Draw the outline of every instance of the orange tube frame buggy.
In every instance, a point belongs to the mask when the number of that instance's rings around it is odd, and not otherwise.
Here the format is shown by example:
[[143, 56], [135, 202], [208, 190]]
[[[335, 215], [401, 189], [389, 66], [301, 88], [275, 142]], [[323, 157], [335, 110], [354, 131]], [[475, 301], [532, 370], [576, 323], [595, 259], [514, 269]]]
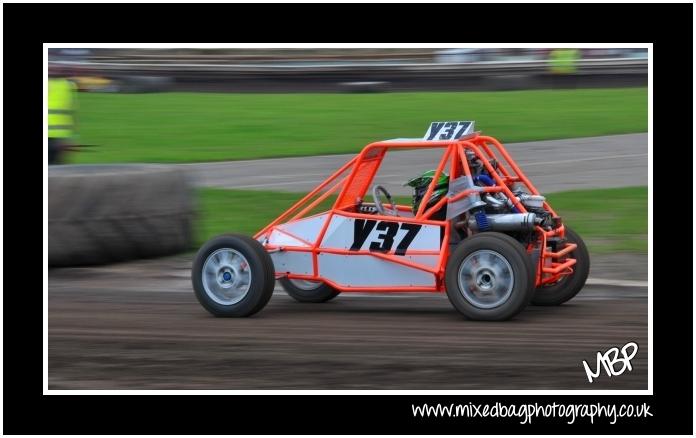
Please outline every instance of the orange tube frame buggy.
[[[528, 212], [511, 190], [512, 184], [521, 184], [532, 195], [540, 194], [499, 142], [495, 138], [474, 133], [457, 140], [439, 141], [423, 141], [417, 140], [376, 142], [368, 145], [355, 157], [344, 165], [314, 189], [254, 236], [269, 253], [291, 251], [311, 254], [312, 274], [276, 271], [276, 278], [284, 277], [323, 282], [342, 292], [444, 292], [444, 270], [450, 255], [450, 230], [453, 220], [434, 220], [430, 217], [446, 204], [460, 200], [473, 193], [490, 193], [503, 192], [521, 214]], [[336, 248], [322, 245], [332, 218], [337, 215], [349, 218], [369, 220], [394, 220], [395, 216], [359, 213], [355, 208], [365, 196], [387, 152], [391, 150], [407, 150], [421, 148], [439, 148], [445, 150], [423, 199], [429, 199], [435, 188], [440, 175], [448, 168], [450, 181], [460, 176], [472, 176], [465, 151], [472, 151], [496, 183], [492, 186], [468, 189], [451, 196], [444, 196], [433, 206], [426, 208], [427, 202], [421, 202], [414, 217], [398, 217], [399, 222], [442, 227], [444, 232], [439, 251], [409, 250], [399, 255], [393, 250], [383, 252]], [[428, 273], [433, 276], [432, 286], [395, 287], [391, 286], [352, 286], [342, 285], [321, 276], [318, 257], [322, 253], [356, 256], [367, 255]], [[561, 251], [553, 252], [547, 246], [547, 239], [554, 237], [564, 238], [565, 231], [560, 219], [548, 203], [544, 202], [543, 208], [553, 216], [556, 228], [550, 230], [535, 226], [537, 240], [527, 246], [528, 254], [538, 249], [539, 255], [536, 270], [536, 286], [554, 283], [572, 273], [576, 260], [567, 256], [577, 248], [577, 244], [568, 242]], [[308, 241], [277, 227], [305, 218], [317, 216], [309, 214], [334, 193], [338, 195], [330, 210], [321, 213], [326, 215], [316, 239]], [[304, 245], [274, 245], [269, 242], [269, 237], [275, 230]], [[408, 259], [404, 255], [437, 256], [437, 262], [431, 266]], [[385, 204], [400, 211], [411, 213], [410, 206]], [[497, 161], [497, 167], [490, 164], [493, 159]]]

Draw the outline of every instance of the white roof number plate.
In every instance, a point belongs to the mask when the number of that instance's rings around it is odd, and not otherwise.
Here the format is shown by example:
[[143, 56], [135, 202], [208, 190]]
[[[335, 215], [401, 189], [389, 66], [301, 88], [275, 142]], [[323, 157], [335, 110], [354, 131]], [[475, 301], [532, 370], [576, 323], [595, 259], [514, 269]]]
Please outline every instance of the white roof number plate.
[[451, 121], [449, 122], [432, 122], [428, 130], [423, 138], [426, 141], [431, 141], [456, 140], [465, 135], [471, 134], [474, 129], [474, 121]]

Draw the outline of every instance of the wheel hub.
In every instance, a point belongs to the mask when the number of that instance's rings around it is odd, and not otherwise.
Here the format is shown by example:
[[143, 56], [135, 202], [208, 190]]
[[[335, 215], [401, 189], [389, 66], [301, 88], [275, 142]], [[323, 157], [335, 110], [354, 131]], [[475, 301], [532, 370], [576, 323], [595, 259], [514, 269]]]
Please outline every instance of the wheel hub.
[[460, 266], [458, 274], [458, 282], [460, 291], [466, 300], [474, 306], [485, 309], [497, 307], [502, 304], [510, 297], [514, 284], [514, 275], [510, 263], [500, 254], [491, 250], [478, 250], [466, 257]]
[[481, 290], [489, 290], [494, 289], [495, 285], [495, 274], [488, 269], [482, 269], [477, 273], [476, 282], [478, 286]]
[[251, 271], [247, 260], [240, 252], [230, 248], [223, 248], [215, 251], [207, 258], [203, 266], [203, 272], [202, 279], [204, 288], [209, 297], [216, 302], [223, 305], [229, 305], [234, 304], [240, 301], [245, 297], [249, 290], [251, 281]]

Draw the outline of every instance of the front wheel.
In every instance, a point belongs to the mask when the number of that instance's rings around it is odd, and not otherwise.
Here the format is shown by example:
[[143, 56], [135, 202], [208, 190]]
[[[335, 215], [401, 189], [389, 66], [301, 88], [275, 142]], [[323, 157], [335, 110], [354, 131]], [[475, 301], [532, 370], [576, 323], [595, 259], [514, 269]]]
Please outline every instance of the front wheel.
[[297, 279], [289, 279], [286, 277], [282, 277], [279, 281], [283, 288], [291, 297], [300, 302], [307, 303], [322, 303], [330, 300], [336, 297], [340, 292], [332, 287], [322, 282]]
[[445, 280], [447, 295], [454, 307], [467, 318], [474, 320], [483, 320], [498, 321], [510, 319], [524, 309], [531, 300], [534, 289], [534, 269], [531, 259], [521, 244], [510, 236], [495, 232], [484, 232], [463, 240], [452, 253], [446, 267]]
[[262, 309], [270, 299], [275, 285], [274, 266], [272, 260], [261, 244], [248, 236], [240, 235], [223, 235], [215, 238], [206, 243], [198, 252], [193, 263], [192, 274], [193, 287], [196, 297], [202, 306], [212, 314], [219, 317], [243, 317], [253, 315]]
[[590, 266], [590, 260], [589, 253], [585, 244], [581, 237], [569, 227], [565, 226], [565, 235], [567, 242], [577, 244], [577, 248], [567, 256], [576, 259], [576, 263], [573, 267], [573, 273], [563, 278], [557, 282], [547, 286], [540, 286], [536, 290], [531, 304], [542, 306], [553, 306], [562, 304], [573, 298], [584, 286], [589, 274]]

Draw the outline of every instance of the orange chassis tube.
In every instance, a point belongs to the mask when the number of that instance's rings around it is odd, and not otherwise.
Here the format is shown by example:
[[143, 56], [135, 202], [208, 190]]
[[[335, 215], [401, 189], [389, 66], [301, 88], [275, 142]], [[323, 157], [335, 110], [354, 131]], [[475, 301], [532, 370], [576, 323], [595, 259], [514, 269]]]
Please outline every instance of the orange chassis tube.
[[[275, 230], [301, 242], [307, 246], [277, 246], [262, 242], [268, 252], [285, 251], [312, 253], [312, 275], [300, 274], [289, 272], [277, 272], [276, 277], [321, 281], [343, 292], [444, 292], [444, 281], [445, 267], [450, 255], [449, 237], [451, 224], [449, 220], [442, 221], [429, 219], [445, 204], [456, 201], [474, 192], [503, 192], [521, 213], [528, 212], [511, 191], [510, 186], [515, 183], [522, 184], [532, 195], [539, 195], [538, 191], [513, 160], [500, 142], [494, 138], [475, 133], [454, 141], [382, 141], [369, 144], [358, 154], [254, 236], [258, 240], [268, 236]], [[359, 219], [382, 220], [394, 220], [394, 216], [358, 213], [350, 209], [355, 206], [356, 198], [363, 199], [369, 188], [388, 150], [421, 149], [438, 148], [445, 150], [423, 199], [428, 199], [434, 190], [438, 179], [449, 162], [449, 172], [451, 180], [463, 175], [472, 176], [465, 153], [468, 149], [478, 157], [495, 182], [494, 186], [465, 190], [451, 197], [445, 197], [428, 209], [423, 201], [414, 217], [399, 217], [398, 222], [413, 223], [444, 227], [444, 236], [439, 251], [407, 250], [405, 255], [439, 255], [435, 267], [424, 265], [396, 255], [394, 249], [387, 252], [333, 248], [321, 246], [329, 224], [335, 215]], [[433, 286], [401, 287], [348, 287], [319, 276], [318, 257], [320, 253], [338, 254], [351, 256], [367, 255], [426, 272], [433, 275]], [[536, 286], [553, 283], [572, 273], [576, 260], [566, 256], [578, 247], [570, 242], [560, 251], [552, 252], [547, 249], [547, 239], [554, 236], [564, 237], [564, 227], [561, 223], [556, 229], [548, 230], [536, 226], [537, 241], [526, 249], [530, 253], [537, 247], [540, 251], [536, 271]], [[311, 243], [277, 227], [283, 223], [307, 217], [322, 202], [337, 191], [338, 196], [328, 213], [316, 239]], [[554, 217], [558, 216], [546, 201], [543, 206]], [[410, 211], [410, 206], [396, 205], [399, 211]], [[497, 161], [496, 169], [489, 163], [492, 158]]]

